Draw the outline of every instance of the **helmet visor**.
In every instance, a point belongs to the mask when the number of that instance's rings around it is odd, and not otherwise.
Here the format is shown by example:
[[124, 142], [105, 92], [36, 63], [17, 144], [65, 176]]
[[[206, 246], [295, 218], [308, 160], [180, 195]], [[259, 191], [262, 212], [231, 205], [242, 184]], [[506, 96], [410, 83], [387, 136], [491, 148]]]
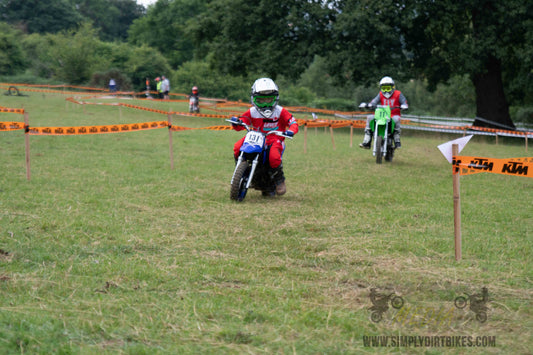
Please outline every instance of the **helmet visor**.
[[387, 92], [387, 93], [392, 91], [393, 88], [392, 85], [382, 85], [381, 87], [381, 91], [383, 92]]
[[256, 95], [258, 96], [254, 96], [253, 100], [255, 105], [260, 108], [270, 107], [274, 107], [273, 106], [276, 101], [276, 96], [274, 95]]

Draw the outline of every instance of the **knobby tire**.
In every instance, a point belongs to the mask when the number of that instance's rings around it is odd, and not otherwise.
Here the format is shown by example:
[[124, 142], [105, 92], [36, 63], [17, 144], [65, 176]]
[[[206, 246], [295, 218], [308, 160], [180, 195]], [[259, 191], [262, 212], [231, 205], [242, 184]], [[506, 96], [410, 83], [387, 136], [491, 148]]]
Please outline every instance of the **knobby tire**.
[[248, 162], [242, 161], [236, 169], [235, 174], [233, 178], [233, 182], [231, 186], [230, 197], [231, 200], [235, 200], [240, 202], [245, 199], [246, 191], [247, 190], [245, 185], [247, 181], [245, 174], [248, 168]]
[[382, 153], [383, 141], [383, 137], [382, 137], [378, 135], [375, 143], [376, 145], [376, 163], [378, 164], [382, 164], [383, 152]]

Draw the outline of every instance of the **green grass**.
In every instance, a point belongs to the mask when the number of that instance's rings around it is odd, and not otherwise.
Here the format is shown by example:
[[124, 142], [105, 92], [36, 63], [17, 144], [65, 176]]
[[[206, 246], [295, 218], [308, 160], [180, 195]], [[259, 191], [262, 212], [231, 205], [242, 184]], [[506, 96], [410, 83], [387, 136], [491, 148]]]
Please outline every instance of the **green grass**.
[[[250, 191], [243, 204], [229, 200], [229, 183], [233, 169], [232, 146], [243, 134], [231, 131], [187, 131], [174, 133], [175, 169], [170, 169], [167, 129], [128, 133], [80, 136], [31, 136], [31, 181], [26, 181], [23, 132], [0, 132], [0, 348], [2, 353], [144, 354], [191, 353], [288, 353], [311, 354], [407, 352], [412, 353], [529, 353], [532, 346], [532, 273], [533, 179], [482, 173], [461, 178], [463, 261], [454, 261], [453, 201], [451, 167], [436, 146], [457, 136], [404, 132], [403, 145], [392, 164], [376, 165], [370, 152], [356, 148], [363, 131], [355, 130], [354, 147], [349, 148], [349, 129], [335, 129], [335, 151], [329, 133], [322, 128], [309, 130], [307, 153], [303, 149], [303, 129], [287, 146], [284, 161], [288, 192], [282, 198], [264, 199], [258, 191]], [[27, 108], [32, 126], [72, 126], [128, 123], [165, 120], [166, 116], [138, 110], [104, 106], [77, 106], [65, 103], [64, 96], [32, 94], [29, 98], [1, 97], [0, 106]], [[496, 336], [496, 347], [482, 348], [364, 348], [362, 335], [471, 336]], [[520, 140], [506, 140], [497, 145], [490, 138], [474, 137], [461, 154], [501, 158], [531, 156]], [[413, 321], [401, 323], [394, 318], [398, 311], [390, 308], [380, 323], [371, 322], [369, 293], [372, 288], [401, 295]], [[472, 311], [455, 309], [453, 302], [457, 296], [479, 292], [484, 285], [490, 291], [489, 318], [484, 324], [476, 321]], [[220, 119], [178, 117], [172, 121], [177, 125], [196, 127], [222, 124]], [[449, 311], [452, 317], [440, 325], [423, 312], [431, 309]], [[186, 110], [183, 104], [150, 103], [164, 110]], [[19, 115], [0, 114], [0, 121], [23, 121]]]

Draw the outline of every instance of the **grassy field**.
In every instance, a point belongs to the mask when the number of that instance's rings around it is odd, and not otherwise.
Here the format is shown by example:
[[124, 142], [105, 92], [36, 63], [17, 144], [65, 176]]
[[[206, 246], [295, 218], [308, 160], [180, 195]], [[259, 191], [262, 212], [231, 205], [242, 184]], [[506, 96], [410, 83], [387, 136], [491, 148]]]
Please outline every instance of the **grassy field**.
[[[404, 132], [403, 145], [392, 164], [376, 165], [370, 152], [356, 148], [363, 134], [357, 129], [353, 148], [349, 148], [349, 129], [335, 129], [335, 151], [328, 131], [309, 129], [307, 153], [303, 149], [303, 129], [287, 146], [284, 158], [288, 192], [282, 198], [264, 199], [258, 191], [250, 191], [244, 203], [229, 201], [229, 183], [233, 169], [232, 146], [242, 132], [195, 130], [174, 133], [175, 169], [170, 169], [167, 129], [140, 132], [81, 136], [31, 136], [31, 181], [26, 181], [23, 132], [0, 132], [0, 353], [124, 354], [258, 354], [419, 353], [530, 354], [532, 349], [533, 179], [482, 173], [461, 178], [463, 261], [454, 261], [453, 201], [451, 167], [436, 147], [458, 136]], [[74, 126], [129, 123], [165, 120], [166, 116], [138, 110], [106, 106], [78, 106], [66, 103], [63, 96], [33, 94], [29, 97], [0, 97], [0, 106], [27, 108], [32, 126]], [[520, 141], [474, 137], [461, 154], [501, 158], [531, 156]], [[489, 288], [488, 320], [481, 324], [472, 310], [454, 307], [455, 297], [481, 292], [482, 287]], [[379, 323], [370, 319], [372, 303], [369, 296], [373, 287], [383, 294], [395, 293], [405, 301], [401, 309], [388, 308]], [[173, 124], [191, 127], [221, 125], [222, 119], [177, 117]], [[387, 346], [369, 346], [363, 342], [371, 336], [389, 336]], [[468, 347], [470, 339], [495, 340], [486, 347]], [[0, 114], [0, 121], [23, 121], [20, 115]], [[160, 104], [160, 109], [185, 110], [183, 104]], [[415, 336], [432, 342], [433, 346], [415, 347]], [[452, 345], [465, 340], [467, 347]]]

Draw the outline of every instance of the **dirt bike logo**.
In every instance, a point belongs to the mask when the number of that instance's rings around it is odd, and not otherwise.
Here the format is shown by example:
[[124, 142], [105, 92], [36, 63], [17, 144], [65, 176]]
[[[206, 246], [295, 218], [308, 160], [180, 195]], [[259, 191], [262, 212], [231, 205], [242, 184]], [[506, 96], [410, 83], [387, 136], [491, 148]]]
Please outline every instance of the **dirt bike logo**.
[[480, 323], [484, 323], [487, 319], [487, 315], [488, 307], [485, 305], [488, 301], [488, 289], [484, 286], [480, 294], [467, 295], [467, 297], [461, 296], [456, 297], [454, 304], [459, 309], [463, 309], [470, 301], [470, 310], [476, 314], [476, 318]]
[[373, 305], [374, 306], [370, 307], [371, 315], [370, 317], [373, 322], [377, 323], [381, 321], [384, 313], [388, 310], [389, 306], [389, 301], [393, 308], [398, 309], [402, 308], [404, 304], [404, 301], [402, 297], [396, 295], [394, 292], [390, 294], [381, 294], [377, 293], [375, 288], [372, 288], [369, 296]]

